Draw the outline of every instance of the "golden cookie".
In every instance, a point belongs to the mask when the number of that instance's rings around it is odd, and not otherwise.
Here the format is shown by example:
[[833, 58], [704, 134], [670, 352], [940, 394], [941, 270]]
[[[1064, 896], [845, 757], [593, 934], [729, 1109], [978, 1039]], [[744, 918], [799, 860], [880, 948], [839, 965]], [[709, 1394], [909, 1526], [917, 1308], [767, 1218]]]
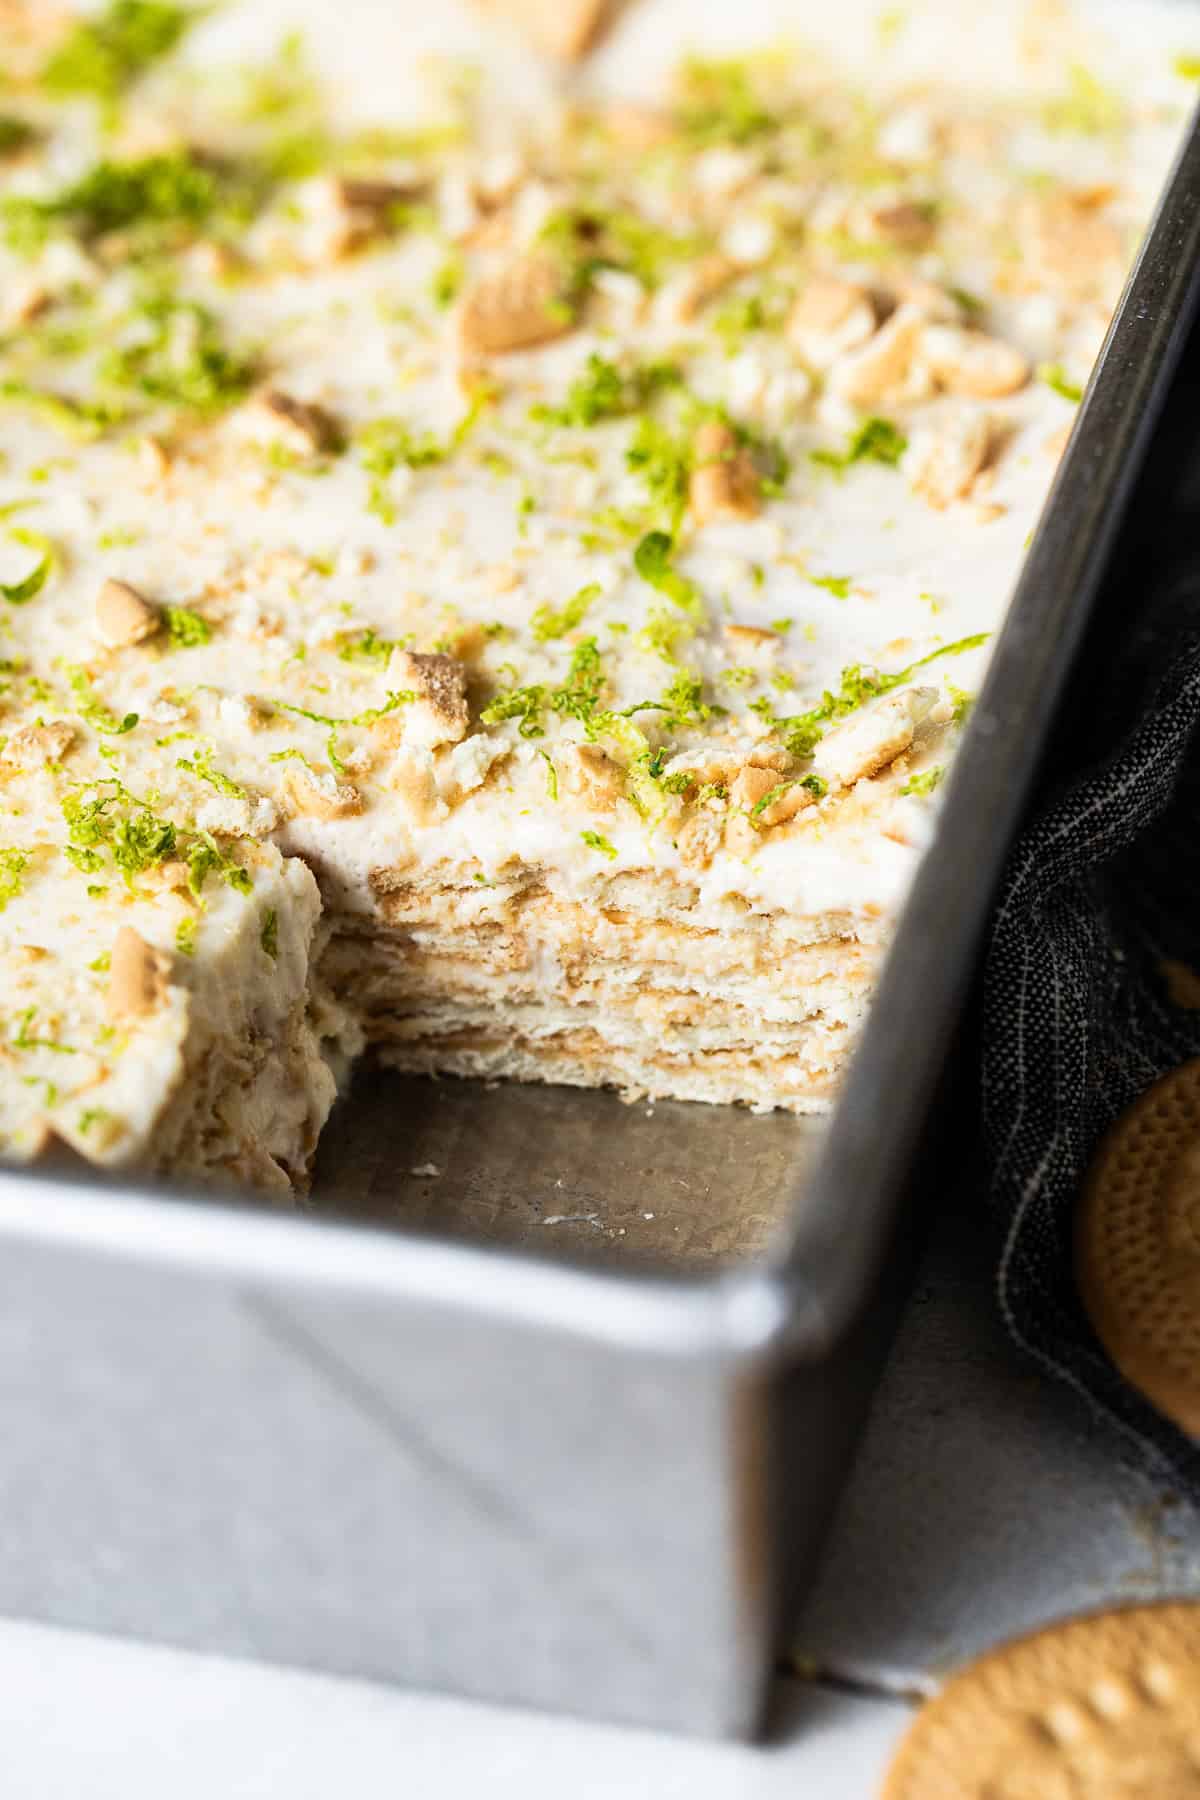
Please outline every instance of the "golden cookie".
[[1081, 1197], [1076, 1226], [1076, 1267], [1079, 1290], [1098, 1337], [1120, 1371], [1160, 1410], [1194, 1438], [1200, 1438], [1200, 1062], [1197, 1058], [1160, 1079], [1120, 1117], [1100, 1146]]
[[987, 1653], [956, 1676], [920, 1711], [899, 1747], [885, 1781], [881, 1800], [1192, 1800], [1200, 1793], [1200, 1604], [1166, 1603], [1119, 1609], [1054, 1625]]
[[1170, 959], [1164, 959], [1159, 966], [1169, 997], [1173, 1004], [1187, 1010], [1200, 1010], [1200, 977], [1186, 964]]

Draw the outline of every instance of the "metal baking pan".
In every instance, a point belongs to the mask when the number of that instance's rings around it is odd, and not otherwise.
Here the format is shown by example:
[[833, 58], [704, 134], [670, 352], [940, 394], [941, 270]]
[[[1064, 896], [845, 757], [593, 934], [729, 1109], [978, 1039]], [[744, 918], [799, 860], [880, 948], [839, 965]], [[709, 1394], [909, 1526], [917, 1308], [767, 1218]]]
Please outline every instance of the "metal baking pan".
[[216, 1651], [712, 1734], [755, 1731], [794, 1598], [802, 1591], [884, 1353], [919, 1215], [913, 1191], [945, 1192], [937, 1151], [962, 1134], [943, 1081], [996, 878], [1098, 593], [1200, 290], [1200, 128], [1192, 127], [1123, 300], [1033, 544], [941, 811], [937, 845], [921, 866], [839, 1103], [829, 1124], [686, 1105], [625, 1106], [606, 1094], [364, 1077], [327, 1132], [312, 1208], [297, 1212], [119, 1187], [73, 1171], [0, 1176], [0, 1390], [5, 1427], [0, 1455], [0, 1612]]

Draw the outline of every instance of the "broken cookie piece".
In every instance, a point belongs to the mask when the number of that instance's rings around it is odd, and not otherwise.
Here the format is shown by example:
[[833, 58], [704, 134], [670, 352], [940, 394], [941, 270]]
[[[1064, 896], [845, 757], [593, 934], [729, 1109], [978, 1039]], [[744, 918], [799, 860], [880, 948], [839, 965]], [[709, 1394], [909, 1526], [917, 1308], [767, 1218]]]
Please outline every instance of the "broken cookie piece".
[[326, 409], [318, 405], [301, 401], [276, 388], [270, 388], [255, 396], [247, 410], [247, 422], [254, 434], [299, 457], [314, 457], [336, 448], [341, 438], [336, 422]]
[[47, 723], [25, 726], [6, 741], [0, 754], [0, 763], [14, 769], [27, 771], [43, 767], [48, 763], [60, 762], [77, 738], [76, 727], [64, 719]]
[[332, 771], [314, 769], [297, 762], [289, 765], [283, 783], [284, 795], [294, 812], [302, 816], [327, 821], [349, 817], [362, 811], [363, 801], [362, 794], [354, 784], [340, 779]]
[[466, 669], [457, 658], [443, 653], [426, 654], [400, 651], [392, 659], [391, 670], [402, 689], [414, 695], [400, 720], [404, 742], [429, 749], [460, 741], [466, 734], [469, 724]]
[[95, 624], [97, 635], [105, 646], [115, 649], [133, 646], [152, 637], [162, 629], [163, 619], [161, 610], [130, 584], [110, 578], [104, 582], [97, 596], [95, 606]]
[[572, 329], [576, 314], [570, 298], [570, 281], [554, 257], [534, 254], [517, 259], [468, 290], [458, 314], [459, 342], [468, 355], [487, 356], [534, 348], [557, 339]]
[[752, 518], [761, 510], [761, 481], [750, 452], [740, 444], [729, 426], [718, 420], [709, 420], [696, 432], [692, 447], [692, 467], [689, 479], [688, 500], [691, 514], [699, 526], [719, 518]]
[[952, 394], [977, 398], [996, 398], [1016, 392], [1028, 382], [1031, 371], [1028, 358], [1018, 349], [984, 333], [950, 325], [930, 325], [922, 340], [922, 354], [938, 383]]
[[832, 787], [847, 788], [882, 771], [912, 745], [918, 723], [930, 710], [938, 697], [936, 688], [916, 687], [887, 695], [831, 728], [813, 750], [812, 769]]
[[854, 407], [864, 410], [909, 406], [927, 396], [932, 387], [932, 375], [920, 357], [927, 320], [919, 307], [902, 304], [879, 330], [858, 348], [838, 357], [831, 366], [828, 378], [830, 390]]
[[593, 810], [612, 811], [625, 794], [625, 775], [619, 764], [599, 745], [585, 743], [566, 747], [559, 762], [564, 790], [577, 797]]
[[913, 490], [940, 510], [969, 495], [987, 460], [991, 438], [990, 422], [985, 412], [973, 409], [962, 409], [942, 415], [915, 431], [902, 465]]
[[122, 926], [112, 946], [107, 995], [108, 1014], [115, 1024], [128, 1024], [158, 1009], [166, 998], [170, 959], [165, 953], [150, 944], [131, 926]]
[[830, 368], [846, 353], [859, 349], [873, 336], [877, 323], [875, 309], [868, 290], [858, 284], [834, 278], [818, 278], [806, 283], [788, 318], [787, 329], [789, 337], [805, 360], [819, 370]]

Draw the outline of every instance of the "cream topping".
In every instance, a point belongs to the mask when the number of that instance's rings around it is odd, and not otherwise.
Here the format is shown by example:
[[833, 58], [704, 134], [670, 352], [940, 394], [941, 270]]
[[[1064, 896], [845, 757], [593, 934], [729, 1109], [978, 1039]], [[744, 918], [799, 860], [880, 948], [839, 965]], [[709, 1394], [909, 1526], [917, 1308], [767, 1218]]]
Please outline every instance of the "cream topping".
[[[10, 152], [0, 170], [0, 395], [7, 429], [0, 478], [0, 953], [6, 973], [0, 1131], [27, 1150], [47, 1120], [86, 1155], [137, 1153], [184, 1067], [189, 1041], [237, 1032], [219, 994], [227, 978], [294, 995], [317, 908], [307, 862], [338, 909], [372, 911], [372, 871], [444, 869], [486, 887], [535, 864], [563, 894], [600, 897], [614, 872], [665, 873], [714, 924], [731, 908], [891, 916], [927, 839], [932, 808], [1127, 263], [1178, 136], [1185, 100], [1178, 13], [1146, 6], [1135, 54], [1111, 32], [1112, 9], [994, 8], [970, 29], [838, 8], [838, 42], [813, 7], [808, 51], [778, 47], [779, 5], [684, 9], [701, 61], [676, 76], [681, 0], [637, 6], [568, 97], [508, 41], [486, 36], [487, 74], [466, 66], [484, 42], [474, 21], [270, 0], [206, 14], [132, 80], [79, 78], [79, 22], [6, 11]], [[162, 1002], [120, 1031], [104, 1018], [105, 960], [122, 925], [173, 959]], [[265, 52], [296, 25], [311, 47]]]

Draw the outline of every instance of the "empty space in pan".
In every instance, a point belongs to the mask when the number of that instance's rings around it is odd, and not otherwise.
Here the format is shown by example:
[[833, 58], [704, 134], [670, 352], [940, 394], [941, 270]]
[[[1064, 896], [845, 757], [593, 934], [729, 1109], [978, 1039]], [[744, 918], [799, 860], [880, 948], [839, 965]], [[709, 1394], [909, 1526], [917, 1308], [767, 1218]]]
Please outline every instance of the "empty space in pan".
[[763, 1255], [786, 1229], [798, 1181], [824, 1134], [825, 1120], [676, 1101], [625, 1101], [610, 1091], [413, 1077], [363, 1068], [329, 1122], [318, 1153], [310, 1205], [318, 1212], [572, 1258], [697, 1272], [728, 1267]]

